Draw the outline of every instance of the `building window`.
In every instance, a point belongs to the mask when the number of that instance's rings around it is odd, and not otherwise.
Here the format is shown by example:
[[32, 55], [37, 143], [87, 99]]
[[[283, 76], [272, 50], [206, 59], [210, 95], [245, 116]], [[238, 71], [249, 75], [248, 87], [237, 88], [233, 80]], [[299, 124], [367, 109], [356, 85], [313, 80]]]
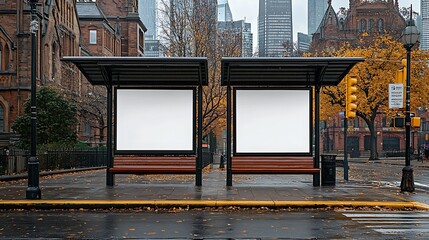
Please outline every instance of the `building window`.
[[9, 56], [9, 50], [8, 45], [3, 43], [0, 39], [0, 72], [6, 71], [8, 70]]
[[375, 30], [375, 21], [372, 19], [370, 19], [369, 22], [369, 32], [374, 32]]
[[84, 122], [83, 127], [83, 136], [90, 136], [91, 132], [91, 126], [89, 122]]
[[0, 71], [2, 71], [3, 70], [2, 66], [3, 60], [2, 62], [3, 57], [3, 53], [1, 43], [0, 41], [0, 67], [1, 67]]
[[384, 21], [383, 19], [379, 19], [377, 22], [377, 26], [378, 30], [379, 33], [383, 33], [384, 31]]
[[52, 59], [51, 70], [51, 74], [52, 80], [54, 80], [56, 68], [55, 69], [56, 59], [56, 47], [55, 43], [53, 43], [52, 48]]
[[0, 105], [0, 132], [3, 133], [4, 131], [4, 110], [3, 106]]
[[355, 128], [359, 128], [359, 118], [355, 118], [353, 121], [353, 127]]
[[92, 44], [97, 44], [97, 30], [90, 30], [90, 38], [89, 43]]
[[360, 31], [362, 32], [366, 32], [367, 30], [367, 23], [365, 19], [362, 19], [360, 22]]
[[139, 31], [139, 37], [138, 35], [139, 41], [139, 49], [143, 54], [144, 52], [144, 33], [140, 28]]

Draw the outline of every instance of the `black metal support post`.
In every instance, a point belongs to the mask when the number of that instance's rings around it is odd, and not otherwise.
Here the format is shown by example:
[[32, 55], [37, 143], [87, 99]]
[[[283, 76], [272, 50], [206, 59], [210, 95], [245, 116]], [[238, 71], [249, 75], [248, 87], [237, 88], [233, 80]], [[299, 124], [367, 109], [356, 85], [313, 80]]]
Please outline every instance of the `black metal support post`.
[[[318, 85], [316, 86], [315, 87], [315, 116], [316, 114], [315, 121], [315, 149], [314, 164], [313, 164], [315, 168], [319, 168], [320, 166], [320, 91], [321, 87]], [[318, 173], [313, 174], [313, 186], [320, 186], [320, 172]]]
[[113, 132], [112, 128], [113, 122], [113, 111], [112, 107], [113, 103], [112, 104], [113, 98], [112, 87], [110, 84], [106, 86], [107, 92], [107, 164], [106, 181], [106, 185], [109, 186], [114, 186], [114, 174], [109, 169], [113, 167], [113, 163], [112, 138]]
[[227, 117], [226, 115], [227, 121], [227, 143], [226, 149], [227, 149], [226, 153], [227, 169], [227, 186], [232, 186], [232, 171], [231, 152], [231, 87], [228, 81], [227, 90]]
[[37, 158], [36, 139], [36, 66], [37, 42], [36, 36], [38, 29], [38, 23], [36, 13], [36, 8], [37, 0], [31, 0], [29, 2], [31, 6], [31, 10], [32, 20], [30, 25], [31, 39], [31, 104], [31, 143], [30, 156], [28, 160], [28, 187], [26, 191], [26, 199], [41, 199], [41, 190], [39, 187], [39, 163]]
[[200, 80], [200, 83], [198, 87], [198, 154], [196, 166], [196, 186], [202, 186], [202, 163], [203, 159], [202, 142], [202, 134], [203, 125], [202, 127], [203, 122], [202, 105], [202, 93], [203, 95], [202, 88], [202, 83]]
[[347, 117], [344, 117], [344, 160], [343, 164], [344, 166], [344, 180], [349, 180], [348, 173], [348, 146], [347, 135], [348, 125], [348, 121]]
[[410, 140], [411, 126], [410, 103], [410, 84], [411, 50], [412, 46], [408, 45], [404, 47], [406, 47], [407, 55], [407, 60], [406, 83], [406, 114], [405, 119], [406, 141], [405, 145], [406, 149], [405, 154], [405, 166], [402, 171], [401, 190], [402, 192], [406, 191], [409, 192], [413, 192], [415, 189], [414, 185], [413, 170], [411, 166], [411, 147]]

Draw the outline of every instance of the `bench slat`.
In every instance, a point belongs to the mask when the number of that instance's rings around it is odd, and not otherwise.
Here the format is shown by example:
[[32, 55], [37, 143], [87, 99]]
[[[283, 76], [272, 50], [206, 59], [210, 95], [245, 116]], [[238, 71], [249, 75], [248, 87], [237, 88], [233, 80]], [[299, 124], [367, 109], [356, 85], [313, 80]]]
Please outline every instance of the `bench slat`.
[[120, 161], [116, 161], [115, 160], [114, 165], [173, 165], [171, 166], [178, 165], [195, 165], [195, 162], [191, 161], [193, 162], [185, 161], [187, 162], [181, 161], [174, 162], [164, 161], [148, 161], [130, 160], [124, 160]]
[[307, 169], [303, 168], [299, 169], [253, 169], [238, 169], [232, 168], [232, 173], [241, 174], [309, 174], [318, 173], [320, 169], [315, 168]]
[[231, 160], [232, 160], [232, 173], [239, 174], [313, 174], [321, 172], [319, 168], [314, 168], [314, 162], [312, 156], [249, 156], [233, 156]]
[[182, 156], [178, 157], [172, 156], [147, 156], [125, 155], [114, 156], [113, 167], [108, 170], [113, 173], [132, 173], [155, 174], [196, 174], [196, 156]]

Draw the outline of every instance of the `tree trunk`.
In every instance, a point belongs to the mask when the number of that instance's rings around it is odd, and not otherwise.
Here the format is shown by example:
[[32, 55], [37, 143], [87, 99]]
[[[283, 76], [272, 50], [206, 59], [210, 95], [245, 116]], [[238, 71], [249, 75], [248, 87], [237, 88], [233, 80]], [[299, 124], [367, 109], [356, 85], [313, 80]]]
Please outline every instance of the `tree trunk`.
[[370, 131], [370, 155], [369, 160], [376, 160], [378, 159], [377, 142], [377, 134], [375, 128], [375, 118], [370, 119], [372, 120], [365, 120], [367, 123], [368, 127]]
[[99, 129], [100, 143], [102, 147], [105, 143], [104, 142], [105, 137], [104, 134], [104, 130], [106, 127], [104, 123], [104, 119], [103, 116], [100, 116], [99, 123]]

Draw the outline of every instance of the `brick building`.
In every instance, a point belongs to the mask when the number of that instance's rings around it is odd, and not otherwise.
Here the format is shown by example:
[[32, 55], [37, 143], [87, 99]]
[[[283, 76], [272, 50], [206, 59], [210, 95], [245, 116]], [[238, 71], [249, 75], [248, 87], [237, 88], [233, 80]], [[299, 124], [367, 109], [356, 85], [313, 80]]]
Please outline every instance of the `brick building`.
[[337, 15], [331, 4], [331, 0], [328, 0], [328, 8], [316, 32], [313, 33], [311, 51], [320, 51], [324, 49], [339, 49], [344, 42], [356, 43], [359, 37], [364, 33], [371, 35], [387, 34], [396, 36], [400, 35], [405, 26], [405, 20], [400, 13], [398, 0], [349, 0], [349, 9], [341, 8]]
[[[98, 100], [101, 104], [105, 89], [94, 89], [73, 64], [60, 61], [63, 56], [95, 55], [110, 56], [142, 56], [144, 52], [144, 33], [146, 29], [138, 16], [137, 7], [137, 0], [121, 0], [113, 2], [108, 0], [86, 0], [82, 1], [74, 0], [38, 1], [36, 11], [39, 24], [37, 35], [36, 77], [38, 86], [52, 86], [61, 91], [77, 104], [80, 109], [84, 108], [98, 111], [92, 106], [88, 107], [89, 96], [99, 96]], [[31, 15], [30, 6], [26, 1], [4, 0], [0, 2], [0, 147], [10, 145], [15, 138], [12, 132], [11, 127], [16, 118], [24, 112], [23, 105], [30, 95], [31, 85], [31, 40], [30, 29]], [[77, 131], [81, 140], [88, 140], [87, 136], [95, 136], [100, 142], [100, 129], [94, 128], [85, 121], [87, 117], [80, 111], [81, 122], [77, 127]], [[78, 8], [82, 4], [88, 4], [88, 8]]]
[[[346, 42], [350, 42], [353, 46], [362, 34], [366, 34], [368, 40], [372, 40], [371, 36], [376, 36], [382, 34], [393, 35], [398, 39], [406, 25], [406, 22], [400, 11], [398, 0], [349, 0], [349, 9], [341, 8], [337, 14], [328, 0], [328, 9], [327, 9], [321, 23], [312, 38], [311, 52], [319, 51], [327, 49], [333, 50], [338, 49]], [[376, 145], [379, 156], [393, 155], [396, 154], [401, 155], [405, 150], [405, 132], [404, 128], [395, 128], [382, 113], [376, 116], [375, 124], [377, 139]], [[336, 152], [341, 154], [344, 149], [344, 117], [342, 112], [324, 121], [321, 125], [322, 136], [321, 145], [325, 152]], [[370, 132], [368, 127], [362, 119], [357, 118], [349, 121], [347, 133], [348, 144], [347, 148], [352, 157], [364, 156], [368, 158], [370, 147]], [[418, 146], [428, 143], [429, 125], [429, 113], [427, 108], [417, 112], [416, 115], [422, 117], [422, 123], [420, 129], [412, 129], [412, 145], [417, 153]]]
[[[377, 149], [380, 157], [389, 156], [404, 156], [405, 146], [405, 129], [400, 127], [393, 127], [393, 121], [387, 119], [381, 114], [376, 116]], [[321, 144], [324, 152], [331, 152], [342, 153], [344, 149], [344, 125], [343, 114], [339, 113], [337, 116], [331, 116], [328, 120], [321, 122]], [[362, 119], [357, 118], [349, 122], [349, 127], [347, 131], [348, 147], [348, 153], [353, 157], [368, 157], [370, 149], [370, 135], [368, 127]], [[426, 108], [420, 108], [415, 114], [421, 118], [421, 124], [420, 128], [412, 128], [411, 141], [411, 145], [417, 155], [419, 147], [429, 144], [429, 110]]]
[[[96, 2], [105, 15], [107, 20], [112, 23], [116, 21], [120, 24], [119, 32], [121, 36], [121, 56], [144, 56], [144, 35], [147, 30], [145, 26], [141, 20], [138, 13], [138, 0], [119, 0], [115, 1], [107, 0], [97, 0]], [[81, 29], [82, 33], [86, 30]]]
[[[11, 127], [16, 117], [24, 112], [23, 105], [30, 95], [31, 77], [31, 39], [30, 28], [31, 16], [30, 5], [23, 1], [5, 0], [0, 2], [0, 34], [1, 50], [0, 93], [0, 146], [8, 145], [12, 136]], [[77, 18], [75, 6], [75, 0], [63, 0], [59, 1], [39, 1], [36, 10], [39, 22], [39, 30], [37, 34], [37, 63], [36, 76], [38, 85], [52, 85], [64, 91], [73, 98], [79, 96], [82, 82], [74, 79], [77, 69], [70, 64], [60, 62], [61, 55], [79, 55], [79, 24]]]

